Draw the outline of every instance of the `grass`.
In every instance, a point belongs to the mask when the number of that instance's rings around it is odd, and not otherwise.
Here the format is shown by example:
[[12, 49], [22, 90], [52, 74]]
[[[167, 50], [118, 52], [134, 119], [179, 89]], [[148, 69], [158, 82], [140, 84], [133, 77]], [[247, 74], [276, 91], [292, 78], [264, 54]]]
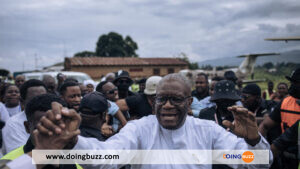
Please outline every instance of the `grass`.
[[[263, 91], [267, 89], [267, 85], [268, 81], [272, 81], [274, 84], [274, 88], [276, 91], [277, 84], [281, 82], [284, 82], [290, 85], [289, 81], [284, 77], [286, 76], [290, 76], [291, 72], [296, 69], [293, 67], [284, 67], [278, 68], [276, 72], [274, 72], [270, 73], [266, 68], [258, 67], [254, 69], [254, 79], [267, 79], [265, 80], [267, 81], [263, 82], [256, 83], [261, 87], [262, 91]], [[247, 78], [250, 79], [250, 76]]]

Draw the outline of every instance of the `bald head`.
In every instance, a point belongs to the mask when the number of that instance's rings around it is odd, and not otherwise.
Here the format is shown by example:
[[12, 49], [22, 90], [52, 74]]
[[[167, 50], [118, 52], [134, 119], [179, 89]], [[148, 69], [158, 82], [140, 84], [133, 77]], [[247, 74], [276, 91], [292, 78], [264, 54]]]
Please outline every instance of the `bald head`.
[[50, 81], [54, 81], [55, 83], [55, 79], [50, 75], [43, 75], [43, 79], [42, 80], [44, 83]]
[[169, 74], [163, 77], [160, 81], [157, 87], [157, 90], [159, 90], [164, 83], [169, 82], [173, 82], [175, 81], [181, 83], [185, 90], [184, 89], [184, 93], [186, 96], [190, 96], [191, 94], [191, 88], [190, 84], [189, 84], [187, 79], [183, 76], [177, 73], [172, 73], [174, 74]]
[[42, 82], [43, 80], [43, 82], [46, 86], [48, 93], [52, 93], [55, 94], [56, 89], [57, 87], [55, 79], [51, 76], [49, 75], [44, 75], [43, 78]]

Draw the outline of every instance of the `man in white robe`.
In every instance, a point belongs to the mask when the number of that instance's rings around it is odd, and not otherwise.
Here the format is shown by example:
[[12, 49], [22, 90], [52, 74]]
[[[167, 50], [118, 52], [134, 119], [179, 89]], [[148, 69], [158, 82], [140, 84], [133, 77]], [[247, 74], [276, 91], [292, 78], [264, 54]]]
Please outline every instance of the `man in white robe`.
[[[223, 121], [224, 125], [231, 129], [232, 133], [228, 131], [211, 121], [197, 119], [187, 115], [188, 109], [192, 102], [191, 92], [186, 80], [180, 74], [171, 74], [166, 76], [162, 79], [157, 87], [157, 94], [155, 104], [155, 115], [150, 115], [139, 120], [130, 121], [119, 133], [113, 136], [105, 142], [100, 142], [94, 139], [75, 136], [80, 122], [80, 116], [72, 111], [64, 111], [61, 106], [53, 105], [53, 110], [47, 112], [47, 117], [41, 119], [41, 123], [38, 126], [38, 136], [40, 144], [45, 144], [52, 139], [56, 141], [56, 146], [62, 148], [67, 144], [73, 144], [73, 150], [89, 149], [92, 150], [118, 149], [145, 150], [161, 149], [178, 150], [182, 149], [205, 150], [217, 150], [221, 149], [232, 150], [245, 150], [249, 149], [254, 150], [259, 149], [270, 150], [270, 145], [258, 132], [254, 114], [244, 108], [235, 106], [228, 109], [233, 112], [235, 119], [234, 123], [227, 121]], [[150, 165], [133, 165], [132, 168], [211, 168], [211, 165], [178, 165], [174, 164], [164, 165]], [[101, 165], [83, 165], [84, 168], [111, 168], [117, 166]], [[259, 168], [263, 167], [262, 165], [245, 165], [244, 168]], [[272, 154], [269, 150], [270, 164], [272, 161]], [[231, 167], [236, 168], [241, 166], [233, 165]], [[264, 166], [268, 169], [268, 165]]]

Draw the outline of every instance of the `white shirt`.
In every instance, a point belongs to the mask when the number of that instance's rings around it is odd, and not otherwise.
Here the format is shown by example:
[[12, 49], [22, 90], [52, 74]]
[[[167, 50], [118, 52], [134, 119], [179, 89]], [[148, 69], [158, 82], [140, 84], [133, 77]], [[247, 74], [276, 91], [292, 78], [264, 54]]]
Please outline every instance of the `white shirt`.
[[3, 150], [6, 154], [7, 153], [23, 145], [25, 145], [29, 137], [29, 134], [26, 132], [24, 124], [24, 121], [27, 121], [27, 119], [24, 111], [12, 117], [8, 120], [7, 121], [2, 131], [3, 137]]
[[[134, 120], [129, 122], [123, 127], [119, 133], [111, 137], [106, 142], [101, 142], [93, 138], [86, 138], [79, 136], [78, 141], [74, 148], [75, 150], [84, 149], [96, 150], [111, 149], [131, 149], [135, 150], [164, 149], [191, 149], [195, 150], [222, 149], [242, 150], [251, 149], [265, 149], [270, 150], [270, 146], [263, 136], [259, 143], [253, 147], [246, 143], [243, 138], [239, 138], [235, 135], [227, 131], [212, 121], [204, 120], [188, 116], [183, 126], [175, 130], [168, 130], [161, 127], [157, 120], [155, 115], [150, 115], [139, 120]], [[133, 165], [132, 168], [141, 168], [145, 169], [152, 168], [200, 168], [211, 169], [211, 165], [170, 165], [172, 164], [160, 166], [156, 165]], [[95, 168], [109, 168], [113, 166], [103, 166], [105, 165], [97, 166], [88, 165], [86, 166], [82, 165], [82, 167]], [[272, 153], [269, 151], [270, 161], [272, 161]], [[246, 167], [255, 168], [253, 165], [246, 165]], [[236, 165], [231, 167], [237, 167]]]
[[6, 108], [8, 112], [10, 117], [11, 117], [17, 114], [22, 112], [21, 109], [20, 103], [18, 106], [14, 107], [11, 108], [7, 107]]
[[5, 106], [1, 101], [0, 103], [0, 120], [4, 121], [5, 123], [9, 118], [10, 117], [8, 112]]

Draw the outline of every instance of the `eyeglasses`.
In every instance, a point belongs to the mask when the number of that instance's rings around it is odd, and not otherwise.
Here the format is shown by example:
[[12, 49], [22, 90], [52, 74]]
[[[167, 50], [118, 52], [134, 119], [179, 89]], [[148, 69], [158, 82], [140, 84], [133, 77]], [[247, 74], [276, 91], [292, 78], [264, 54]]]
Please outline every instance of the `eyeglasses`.
[[116, 90], [117, 92], [118, 88], [117, 87], [113, 89], [106, 92], [106, 94], [114, 94]]
[[188, 98], [190, 98], [190, 96], [186, 97], [168, 97], [168, 96], [166, 97], [158, 96], [155, 98], [156, 104], [161, 105], [167, 104], [166, 103], [168, 99], [172, 105], [180, 105]]

